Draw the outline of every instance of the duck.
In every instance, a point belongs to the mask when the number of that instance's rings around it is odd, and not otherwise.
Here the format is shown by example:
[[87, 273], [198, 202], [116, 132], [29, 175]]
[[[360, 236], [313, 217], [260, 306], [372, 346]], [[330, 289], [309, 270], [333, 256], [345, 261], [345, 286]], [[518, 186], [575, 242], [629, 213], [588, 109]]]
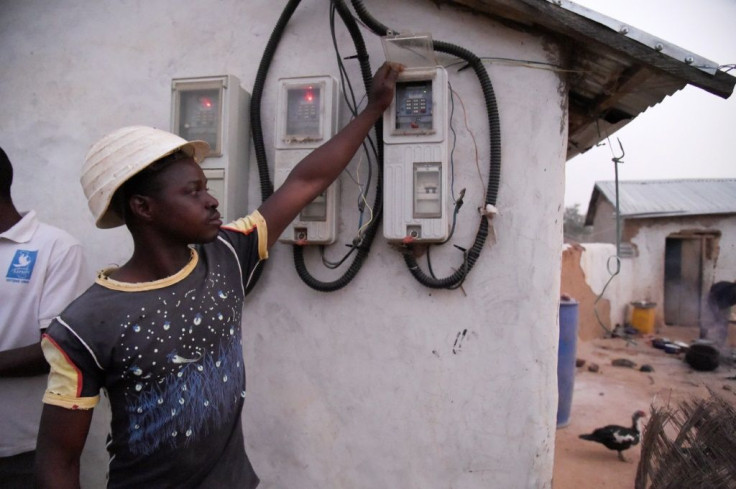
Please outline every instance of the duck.
[[598, 428], [590, 433], [578, 435], [581, 439], [600, 443], [609, 449], [617, 451], [619, 460], [626, 461], [623, 452], [633, 446], [637, 445], [640, 441], [642, 430], [642, 418], [646, 417], [646, 412], [637, 409], [632, 416], [632, 423], [631, 427], [620, 426], [613, 424]]

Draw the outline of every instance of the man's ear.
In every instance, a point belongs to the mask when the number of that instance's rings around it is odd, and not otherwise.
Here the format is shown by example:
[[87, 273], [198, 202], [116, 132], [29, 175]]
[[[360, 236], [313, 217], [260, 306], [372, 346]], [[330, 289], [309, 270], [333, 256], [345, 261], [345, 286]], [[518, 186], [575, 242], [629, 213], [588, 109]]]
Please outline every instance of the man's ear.
[[137, 220], [144, 221], [142, 222], [150, 221], [152, 217], [151, 197], [142, 195], [136, 194], [130, 197], [128, 201], [128, 205], [131, 215]]

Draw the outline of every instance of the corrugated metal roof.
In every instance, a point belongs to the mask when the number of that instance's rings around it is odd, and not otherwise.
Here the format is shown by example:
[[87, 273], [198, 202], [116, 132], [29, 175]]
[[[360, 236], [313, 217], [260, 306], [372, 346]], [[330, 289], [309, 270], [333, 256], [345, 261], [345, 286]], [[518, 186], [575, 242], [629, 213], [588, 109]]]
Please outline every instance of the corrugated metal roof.
[[718, 64], [626, 24], [566, 0], [429, 0], [436, 4], [461, 5], [475, 12], [482, 13], [519, 28], [551, 36], [563, 47], [562, 65], [567, 70], [568, 106], [568, 159], [586, 151], [630, 122], [641, 113], [688, 85], [695, 86], [721, 97], [728, 98], [733, 91], [736, 78], [721, 69]]
[[[659, 180], [619, 181], [619, 208], [622, 216], [630, 219], [660, 217], [724, 214], [736, 214], [736, 179], [681, 179], [677, 180]], [[598, 181], [595, 185], [587, 216], [592, 220], [595, 209], [601, 195], [615, 206], [616, 200], [615, 181]]]

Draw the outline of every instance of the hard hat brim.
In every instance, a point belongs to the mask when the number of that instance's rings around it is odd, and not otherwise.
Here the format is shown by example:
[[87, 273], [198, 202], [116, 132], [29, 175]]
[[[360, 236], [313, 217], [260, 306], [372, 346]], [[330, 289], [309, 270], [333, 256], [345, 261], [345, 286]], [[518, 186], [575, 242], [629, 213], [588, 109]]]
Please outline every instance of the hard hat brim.
[[111, 205], [115, 192], [129, 179], [155, 162], [177, 151], [183, 151], [199, 164], [209, 155], [210, 147], [207, 142], [198, 140], [188, 141], [174, 134], [145, 126], [130, 126], [118, 130], [106, 136], [92, 146], [87, 154], [80, 179], [97, 227], [103, 229], [113, 228], [124, 224], [123, 218]]

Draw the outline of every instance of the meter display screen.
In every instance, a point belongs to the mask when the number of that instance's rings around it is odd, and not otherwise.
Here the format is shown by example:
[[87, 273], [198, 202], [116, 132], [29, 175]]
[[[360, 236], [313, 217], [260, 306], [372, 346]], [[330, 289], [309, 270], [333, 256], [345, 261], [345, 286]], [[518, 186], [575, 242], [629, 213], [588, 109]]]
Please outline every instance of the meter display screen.
[[182, 138], [189, 140], [205, 140], [210, 146], [211, 152], [216, 154], [220, 152], [218, 134], [221, 102], [219, 89], [202, 89], [200, 90], [185, 90], [180, 92], [180, 113], [178, 133]]
[[320, 116], [321, 108], [321, 91], [320, 87], [309, 86], [296, 88], [291, 88], [287, 90], [287, 109], [286, 136], [293, 136], [308, 137], [314, 139], [321, 138]]
[[402, 82], [396, 84], [396, 129], [406, 129], [413, 130], [433, 128], [432, 105], [432, 80], [424, 80], [426, 81]]

